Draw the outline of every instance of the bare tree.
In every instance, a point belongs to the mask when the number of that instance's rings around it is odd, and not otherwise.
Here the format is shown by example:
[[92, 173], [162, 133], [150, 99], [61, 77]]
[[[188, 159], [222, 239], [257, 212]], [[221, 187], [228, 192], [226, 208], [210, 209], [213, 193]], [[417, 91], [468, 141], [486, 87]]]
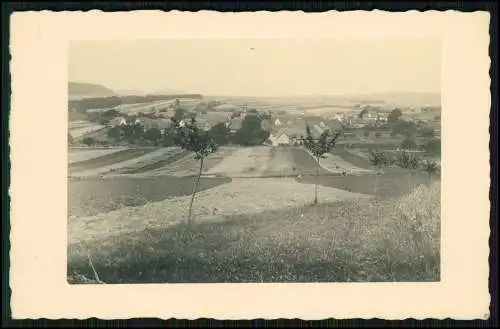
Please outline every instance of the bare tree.
[[335, 147], [338, 137], [342, 134], [341, 130], [336, 131], [335, 133], [331, 133], [329, 130], [325, 130], [318, 138], [314, 138], [312, 135], [311, 129], [309, 125], [306, 125], [306, 136], [302, 138], [305, 146], [312, 153], [316, 160], [317, 164], [314, 198], [314, 204], [318, 204], [318, 185], [320, 166], [320, 159], [326, 159], [328, 153]]
[[195, 197], [203, 170], [204, 160], [208, 155], [217, 151], [218, 147], [216, 143], [212, 139], [209, 133], [198, 128], [195, 117], [192, 117], [191, 120], [182, 124], [174, 119], [174, 131], [175, 129], [174, 137], [177, 145], [178, 145], [183, 149], [194, 153], [194, 158], [200, 161], [199, 171], [193, 183], [193, 188], [188, 211], [187, 222], [188, 226], [191, 226], [192, 214], [192, 209]]
[[382, 168], [388, 166], [390, 161], [389, 159], [384, 152], [371, 152], [369, 159], [371, 163], [376, 169], [377, 170], [376, 175], [374, 190], [374, 194], [378, 200], [378, 186], [379, 178], [383, 173], [381, 172]]
[[407, 169], [408, 171], [408, 180], [409, 192], [411, 192], [412, 186], [412, 177], [415, 169], [419, 168], [419, 167], [421, 163], [421, 159], [416, 155], [409, 152], [403, 150], [401, 153], [399, 161], [401, 167]]
[[435, 161], [431, 160], [426, 160], [423, 164], [423, 170], [428, 173], [429, 177], [429, 186], [432, 182], [432, 175], [435, 174], [438, 170], [438, 165]]

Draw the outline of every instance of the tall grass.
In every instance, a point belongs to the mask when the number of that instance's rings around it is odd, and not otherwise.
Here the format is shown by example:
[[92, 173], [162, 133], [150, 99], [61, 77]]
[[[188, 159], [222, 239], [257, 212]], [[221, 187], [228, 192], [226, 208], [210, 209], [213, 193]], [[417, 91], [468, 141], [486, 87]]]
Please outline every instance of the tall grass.
[[387, 269], [387, 277], [393, 280], [410, 280], [416, 275], [422, 278], [428, 278], [434, 281], [439, 280], [440, 272], [440, 195], [440, 183], [432, 183], [429, 187], [421, 184], [410, 194], [399, 199], [392, 207], [385, 209], [379, 216], [381, 223], [380, 230], [373, 239], [373, 245], [380, 255], [385, 254], [384, 262]]

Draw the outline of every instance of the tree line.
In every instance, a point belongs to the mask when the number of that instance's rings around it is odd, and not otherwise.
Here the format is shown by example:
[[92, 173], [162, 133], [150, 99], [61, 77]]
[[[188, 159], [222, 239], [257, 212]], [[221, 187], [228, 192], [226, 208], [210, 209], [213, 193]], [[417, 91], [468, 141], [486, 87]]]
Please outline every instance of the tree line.
[[[193, 122], [199, 127], [195, 113], [188, 113], [179, 107], [170, 119], [170, 124], [162, 128], [151, 127], [146, 129], [144, 124], [139, 121], [135, 121], [136, 117], [127, 118], [126, 124], [119, 124], [109, 128], [107, 131], [107, 144], [126, 143], [133, 144], [159, 146], [176, 146], [177, 136], [178, 131], [175, 126]], [[268, 130], [262, 128], [262, 118], [257, 115], [247, 115], [241, 122], [241, 126], [233, 133], [230, 126], [226, 125], [226, 122], [220, 122], [212, 126], [207, 130], [207, 134], [219, 145], [236, 144], [234, 145], [250, 146], [261, 145], [268, 140], [270, 134]], [[103, 143], [94, 138], [88, 137], [81, 141], [88, 146]], [[109, 124], [109, 120], [101, 121], [101, 124]]]

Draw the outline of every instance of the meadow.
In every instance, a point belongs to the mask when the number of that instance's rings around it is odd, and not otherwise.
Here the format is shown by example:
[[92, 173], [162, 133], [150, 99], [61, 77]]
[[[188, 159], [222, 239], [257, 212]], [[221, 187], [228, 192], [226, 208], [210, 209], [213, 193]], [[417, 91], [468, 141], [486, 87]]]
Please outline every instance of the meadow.
[[69, 246], [68, 279], [69, 283], [93, 283], [94, 274], [88, 263], [89, 254], [101, 281], [108, 283], [258, 282], [390, 282], [440, 281], [440, 275], [440, 186], [437, 182], [429, 187], [422, 185], [407, 196], [378, 202], [365, 198], [353, 198], [327, 202], [316, 206], [307, 205], [242, 214], [214, 215], [210, 219], [198, 220], [188, 232], [182, 224], [180, 215], [167, 226], [169, 211], [165, 202], [158, 208], [146, 214], [164, 215], [155, 221], [162, 221], [163, 225], [148, 225], [144, 222], [146, 213], [133, 214], [123, 223], [124, 216], [115, 216], [115, 230], [109, 231], [110, 225], [102, 225], [88, 228], [94, 233], [90, 239], [79, 236], [73, 237]]
[[[134, 148], [94, 156], [69, 164], [73, 176], [81, 174], [85, 178], [69, 180], [69, 218], [68, 281], [80, 283], [92, 283], [94, 275], [88, 261], [89, 254], [101, 280], [110, 283], [184, 282], [316, 282], [323, 281], [344, 282], [367, 281], [439, 281], [439, 222], [440, 182], [438, 174], [432, 179], [424, 172], [416, 171], [411, 177], [403, 169], [387, 169], [382, 176], [368, 175], [343, 176], [331, 170], [348, 168], [373, 169], [366, 158], [349, 149], [338, 148], [319, 166], [305, 149], [297, 147], [230, 147], [221, 148], [207, 158], [193, 210], [195, 225], [188, 231], [183, 224], [192, 189], [193, 178], [199, 170], [199, 162], [190, 154], [177, 148]], [[312, 206], [314, 185], [319, 183], [319, 205]], [[375, 182], [378, 187], [376, 199], [374, 191]], [[314, 177], [319, 170], [320, 180]]]
[[83, 123], [73, 125], [69, 127], [68, 131], [74, 139], [75, 138], [79, 138], [102, 130], [106, 127], [105, 126], [98, 124], [88, 122], [84, 124], [81, 124]]

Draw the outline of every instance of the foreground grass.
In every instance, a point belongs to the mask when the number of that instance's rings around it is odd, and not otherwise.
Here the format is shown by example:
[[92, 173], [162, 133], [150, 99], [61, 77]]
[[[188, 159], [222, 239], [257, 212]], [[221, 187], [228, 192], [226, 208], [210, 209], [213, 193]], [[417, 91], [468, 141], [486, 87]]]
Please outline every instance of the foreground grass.
[[146, 230], [123, 236], [110, 237], [104, 241], [69, 246], [68, 271], [70, 283], [81, 283], [94, 276], [88, 260], [89, 251], [94, 266], [102, 281], [109, 283], [216, 282], [342, 282], [365, 281], [438, 281], [440, 272], [440, 183], [435, 183], [429, 188], [420, 185], [410, 196], [377, 202], [370, 200], [343, 201], [335, 203], [248, 215], [228, 216], [223, 221], [198, 223], [188, 233], [181, 224], [162, 230]]

